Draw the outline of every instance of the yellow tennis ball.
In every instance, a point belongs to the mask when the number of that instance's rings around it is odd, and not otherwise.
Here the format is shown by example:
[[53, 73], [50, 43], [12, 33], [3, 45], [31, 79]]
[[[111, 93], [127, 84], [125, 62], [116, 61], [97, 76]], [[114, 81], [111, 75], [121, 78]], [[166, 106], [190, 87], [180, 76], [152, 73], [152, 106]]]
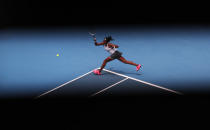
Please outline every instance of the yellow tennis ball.
[[59, 56], [59, 54], [55, 55], [58, 56]]

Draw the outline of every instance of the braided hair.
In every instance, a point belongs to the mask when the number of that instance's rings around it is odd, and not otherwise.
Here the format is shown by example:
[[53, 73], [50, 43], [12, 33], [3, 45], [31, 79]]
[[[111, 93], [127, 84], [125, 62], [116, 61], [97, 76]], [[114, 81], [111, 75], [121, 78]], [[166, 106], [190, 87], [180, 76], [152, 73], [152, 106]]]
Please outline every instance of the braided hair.
[[111, 35], [107, 36], [103, 39], [105, 39], [107, 43], [113, 40], [114, 40]]

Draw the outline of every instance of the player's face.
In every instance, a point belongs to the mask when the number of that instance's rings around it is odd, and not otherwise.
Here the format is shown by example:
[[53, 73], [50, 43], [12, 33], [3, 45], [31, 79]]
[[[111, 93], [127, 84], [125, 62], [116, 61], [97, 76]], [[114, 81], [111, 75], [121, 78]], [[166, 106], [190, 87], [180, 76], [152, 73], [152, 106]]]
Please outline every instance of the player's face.
[[104, 38], [104, 42], [107, 42], [107, 40], [108, 39]]

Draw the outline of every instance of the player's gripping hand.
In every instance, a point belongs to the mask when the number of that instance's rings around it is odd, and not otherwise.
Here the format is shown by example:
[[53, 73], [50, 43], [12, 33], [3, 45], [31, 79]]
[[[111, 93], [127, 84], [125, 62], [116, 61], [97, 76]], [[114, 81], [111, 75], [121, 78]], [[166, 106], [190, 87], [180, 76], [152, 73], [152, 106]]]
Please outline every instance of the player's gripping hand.
[[97, 42], [95, 36], [94, 38], [93, 41], [94, 39], [94, 44], [97, 45]]

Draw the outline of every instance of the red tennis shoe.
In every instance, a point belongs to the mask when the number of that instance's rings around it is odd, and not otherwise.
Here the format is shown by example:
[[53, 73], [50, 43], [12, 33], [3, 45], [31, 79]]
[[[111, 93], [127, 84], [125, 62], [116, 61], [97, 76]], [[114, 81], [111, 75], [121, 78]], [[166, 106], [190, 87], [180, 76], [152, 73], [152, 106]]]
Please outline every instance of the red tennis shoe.
[[100, 71], [97, 69], [92, 72], [97, 75], [101, 75]]
[[138, 71], [141, 67], [140, 63], [136, 68], [136, 71]]

